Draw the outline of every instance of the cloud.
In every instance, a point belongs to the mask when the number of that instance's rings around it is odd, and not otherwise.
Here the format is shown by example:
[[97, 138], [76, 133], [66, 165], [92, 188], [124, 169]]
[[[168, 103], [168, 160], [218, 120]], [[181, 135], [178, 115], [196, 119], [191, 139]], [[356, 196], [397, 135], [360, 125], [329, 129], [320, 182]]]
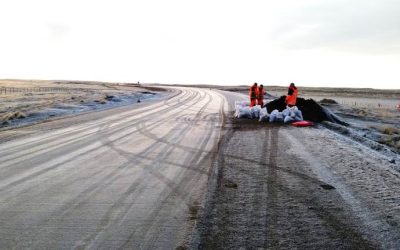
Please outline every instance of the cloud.
[[105, 0], [62, 0], [58, 1], [44, 0], [16, 0], [0, 2], [0, 7], [6, 11], [0, 16], [0, 28], [5, 39], [0, 40], [1, 67], [0, 78], [86, 79], [109, 81], [143, 81], [150, 82], [242, 84], [255, 81], [267, 83], [286, 83], [291, 81], [313, 85], [322, 84], [333, 86], [345, 85], [360, 86], [397, 87], [400, 80], [398, 68], [400, 57], [400, 23], [399, 19], [400, 5], [396, 0], [254, 0], [250, 1], [230, 0], [211, 1], [157, 0], [140, 1], [122, 0], [113, 2]]
[[68, 35], [69, 31], [70, 33], [70, 29], [68, 26], [61, 23], [51, 22], [50, 22], [46, 24], [46, 26], [51, 37], [57, 39], [61, 39]]
[[337, 0], [335, 2], [322, 0], [308, 4], [300, 8], [288, 8], [281, 17], [280, 22], [270, 35], [276, 38], [274, 41], [276, 45], [287, 49], [298, 50], [319, 48], [346, 51], [376, 54], [400, 53], [400, 2], [393, 0], [355, 0], [351, 1]]

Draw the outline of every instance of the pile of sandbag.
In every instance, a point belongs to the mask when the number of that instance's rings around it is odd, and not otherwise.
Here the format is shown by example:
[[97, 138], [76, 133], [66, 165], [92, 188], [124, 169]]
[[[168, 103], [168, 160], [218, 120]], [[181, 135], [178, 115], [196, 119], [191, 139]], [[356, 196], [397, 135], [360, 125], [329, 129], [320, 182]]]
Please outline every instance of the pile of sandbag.
[[261, 122], [280, 122], [289, 123], [299, 121], [303, 121], [302, 113], [296, 106], [292, 107], [288, 107], [281, 112], [277, 109], [269, 113], [266, 107], [262, 108], [262, 107], [258, 105], [251, 107], [250, 106], [249, 102], [245, 101], [235, 101], [235, 118], [257, 119]]
[[[332, 113], [327, 109], [326, 109], [320, 105], [312, 99], [297, 98], [296, 106], [301, 110], [303, 118], [308, 121], [317, 122], [328, 121], [344, 125], [348, 125], [348, 124]], [[268, 102], [265, 106], [267, 109], [271, 113], [275, 110], [282, 112], [287, 108], [285, 100], [287, 96], [281, 96], [281, 97], [272, 101]]]
[[288, 107], [281, 112], [278, 110], [277, 109], [273, 110], [269, 116], [269, 122], [277, 122], [290, 123], [299, 121], [303, 121], [303, 119], [302, 112], [295, 106], [293, 107]]
[[233, 115], [237, 118], [257, 119], [258, 119], [260, 114], [261, 106], [257, 105], [252, 107], [251, 108], [249, 102], [243, 101], [236, 101], [235, 104], [235, 115]]

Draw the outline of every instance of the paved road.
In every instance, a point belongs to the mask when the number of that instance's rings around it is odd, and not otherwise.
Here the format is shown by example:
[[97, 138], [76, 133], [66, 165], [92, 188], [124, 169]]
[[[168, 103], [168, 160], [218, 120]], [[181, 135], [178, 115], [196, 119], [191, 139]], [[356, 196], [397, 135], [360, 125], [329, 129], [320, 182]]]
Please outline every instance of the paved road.
[[39, 249], [107, 249], [111, 248], [134, 249], [172, 249], [186, 241], [185, 234], [192, 225], [191, 219], [196, 217], [197, 207], [203, 197], [210, 167], [220, 134], [227, 101], [217, 92], [205, 89], [180, 88], [177, 95], [165, 101], [115, 114], [113, 110], [106, 112], [104, 118], [91, 121], [77, 122], [75, 125], [39, 134], [33, 134], [0, 144], [0, 249], [24, 248]]

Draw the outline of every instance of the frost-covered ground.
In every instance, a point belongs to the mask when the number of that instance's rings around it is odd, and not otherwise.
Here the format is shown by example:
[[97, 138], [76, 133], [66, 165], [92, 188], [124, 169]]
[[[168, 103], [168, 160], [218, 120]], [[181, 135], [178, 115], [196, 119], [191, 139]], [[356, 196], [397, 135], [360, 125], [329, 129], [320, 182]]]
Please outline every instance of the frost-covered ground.
[[386, 155], [394, 155], [393, 158], [400, 153], [400, 112], [395, 109], [363, 107], [354, 107], [343, 104], [331, 104], [329, 105], [323, 105], [347, 122], [350, 125], [346, 127], [334, 126], [328, 126], [336, 131], [349, 136], [358, 141], [371, 146], [375, 149], [379, 151], [385, 152], [386, 146], [391, 152], [386, 153]]
[[2, 80], [0, 83], [0, 129], [30, 124], [58, 117], [63, 117], [69, 115], [73, 115], [96, 110], [102, 110], [120, 106], [143, 102], [154, 99], [161, 98], [168, 93], [161, 89], [141, 86], [134, 84], [117, 84], [99, 83], [77, 82], [58, 82], [40, 81], [36, 82], [26, 81], [6, 81]]
[[[400, 249], [400, 182], [398, 154], [391, 151], [396, 158], [395, 162], [382, 150], [375, 150], [363, 141], [354, 140], [355, 136], [344, 133], [338, 134], [336, 129], [331, 130], [321, 125], [304, 128], [298, 128], [285, 124], [259, 122], [253, 119], [236, 119], [231, 116], [227, 117], [222, 140], [214, 163], [209, 192], [198, 221], [190, 246], [194, 249]], [[233, 101], [247, 98], [235, 93], [226, 95], [232, 106]]]
[[[392, 155], [397, 156], [400, 152], [400, 112], [396, 107], [400, 102], [400, 90], [359, 89], [314, 88], [307, 88], [299, 87], [299, 97], [307, 99], [311, 98], [318, 102], [324, 99], [334, 100], [337, 104], [332, 104], [326, 103], [322, 105], [350, 124], [346, 127], [328, 124], [329, 128], [384, 153], [388, 156]], [[266, 86], [265, 91], [276, 98], [286, 94], [287, 89], [283, 87], [274, 87]], [[248, 89], [244, 86], [242, 87], [231, 88], [231, 91], [247, 95]]]

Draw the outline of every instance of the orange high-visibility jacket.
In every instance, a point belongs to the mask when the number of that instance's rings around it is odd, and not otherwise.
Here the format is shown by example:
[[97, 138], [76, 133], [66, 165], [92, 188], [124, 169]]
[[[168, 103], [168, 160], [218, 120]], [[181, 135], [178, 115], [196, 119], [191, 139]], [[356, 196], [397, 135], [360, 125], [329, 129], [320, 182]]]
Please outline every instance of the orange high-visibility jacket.
[[256, 99], [263, 99], [265, 91], [264, 91], [263, 87], [258, 87], [258, 98]]
[[295, 87], [289, 87], [289, 92], [287, 96], [286, 97], [286, 103], [287, 105], [291, 105], [295, 106], [296, 104], [298, 92], [298, 89]]
[[256, 86], [251, 86], [249, 92], [250, 99], [257, 99], [258, 97], [258, 87]]

